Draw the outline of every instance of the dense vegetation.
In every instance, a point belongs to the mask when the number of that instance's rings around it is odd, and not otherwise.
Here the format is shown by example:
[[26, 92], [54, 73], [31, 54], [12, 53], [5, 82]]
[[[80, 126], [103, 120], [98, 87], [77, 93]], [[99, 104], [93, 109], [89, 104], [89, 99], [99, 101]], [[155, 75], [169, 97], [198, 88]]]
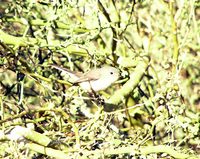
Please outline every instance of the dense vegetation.
[[[200, 108], [200, 69], [199, 65], [200, 59], [200, 2], [195, 0], [175, 1], [151, 0], [135, 1], [129, 0], [121, 1], [107, 0], [87, 1], [42, 1], [20, 0], [18, 1], [1, 1], [0, 14], [0, 79], [1, 133], [0, 158], [19, 158], [46, 158], [129, 158], [133, 157], [146, 158], [198, 158], [200, 150]], [[98, 99], [91, 94], [86, 93], [77, 86], [72, 86], [72, 81], [65, 73], [51, 67], [48, 63], [53, 63], [77, 71], [85, 72], [107, 65], [112, 66], [120, 70], [122, 77], [117, 82], [106, 90], [97, 93]]]

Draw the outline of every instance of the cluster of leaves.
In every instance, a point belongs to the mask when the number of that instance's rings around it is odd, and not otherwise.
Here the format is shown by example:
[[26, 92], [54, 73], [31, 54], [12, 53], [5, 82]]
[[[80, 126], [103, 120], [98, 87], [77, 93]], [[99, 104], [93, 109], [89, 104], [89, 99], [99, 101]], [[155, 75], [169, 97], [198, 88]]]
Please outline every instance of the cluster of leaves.
[[[0, 72], [1, 138], [0, 156], [13, 158], [26, 157], [40, 157], [71, 158], [82, 157], [99, 158], [103, 157], [110, 158], [130, 158], [134, 156], [149, 158], [167, 157], [171, 156], [175, 158], [197, 158], [200, 146], [199, 129], [200, 116], [199, 112], [200, 98], [200, 70], [199, 66], [200, 56], [200, 37], [199, 28], [200, 10], [198, 1], [171, 1], [167, 2], [162, 0], [138, 1], [127, 0], [123, 1], [107, 1], [103, 0], [91, 1], [59, 1], [55, 0], [49, 1], [27, 1], [2, 1], [0, 11]], [[99, 93], [97, 99], [86, 93], [77, 87], [72, 86], [70, 79], [64, 73], [50, 67], [49, 62], [78, 71], [86, 72], [86, 71], [108, 65], [118, 68], [123, 76], [116, 84], [106, 90]]]

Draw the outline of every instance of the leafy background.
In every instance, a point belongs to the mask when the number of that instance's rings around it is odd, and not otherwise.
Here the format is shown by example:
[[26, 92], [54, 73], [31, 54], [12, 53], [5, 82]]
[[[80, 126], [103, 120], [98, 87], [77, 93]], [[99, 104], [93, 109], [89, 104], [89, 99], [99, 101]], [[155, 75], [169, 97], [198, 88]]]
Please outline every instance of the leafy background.
[[[200, 119], [199, 109], [200, 93], [200, 69], [199, 65], [200, 57], [200, 31], [200, 16], [199, 1], [191, 0], [181, 1], [164, 1], [160, 0], [154, 1], [134, 1], [130, 0], [120, 1], [86, 1], [33, 1], [1, 1], [0, 16], [0, 57], [0, 69], [1, 139], [0, 158], [51, 158], [73, 158], [77, 157], [88, 158], [129, 158], [133, 157], [146, 158], [198, 158], [200, 143], [199, 137]], [[66, 74], [50, 67], [47, 63], [54, 63], [73, 70], [85, 72], [106, 65], [110, 65], [118, 68], [123, 76], [117, 83], [105, 91], [98, 93], [99, 99], [95, 99], [77, 87], [73, 87], [69, 78]]]

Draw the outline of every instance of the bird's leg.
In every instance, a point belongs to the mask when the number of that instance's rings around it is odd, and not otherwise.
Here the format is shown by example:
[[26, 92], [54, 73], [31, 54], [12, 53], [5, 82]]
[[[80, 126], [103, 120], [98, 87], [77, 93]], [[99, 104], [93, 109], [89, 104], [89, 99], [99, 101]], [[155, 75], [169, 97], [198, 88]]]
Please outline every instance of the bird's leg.
[[92, 92], [94, 96], [96, 101], [98, 101], [99, 104], [104, 105], [105, 104], [105, 100], [101, 98], [100, 97], [100, 96], [96, 94], [96, 93], [92, 88], [90, 81], [88, 79], [89, 86], [90, 84], [90, 89]]
[[90, 87], [90, 91], [91, 90], [95, 98], [97, 98], [96, 92], [93, 90], [91, 84], [89, 80], [88, 81]]

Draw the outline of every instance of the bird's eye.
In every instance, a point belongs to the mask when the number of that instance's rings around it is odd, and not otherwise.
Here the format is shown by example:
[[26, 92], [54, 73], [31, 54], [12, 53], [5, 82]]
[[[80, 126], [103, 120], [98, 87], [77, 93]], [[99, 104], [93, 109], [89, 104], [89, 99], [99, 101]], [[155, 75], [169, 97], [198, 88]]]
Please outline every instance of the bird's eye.
[[111, 75], [113, 75], [113, 72], [110, 72]]

